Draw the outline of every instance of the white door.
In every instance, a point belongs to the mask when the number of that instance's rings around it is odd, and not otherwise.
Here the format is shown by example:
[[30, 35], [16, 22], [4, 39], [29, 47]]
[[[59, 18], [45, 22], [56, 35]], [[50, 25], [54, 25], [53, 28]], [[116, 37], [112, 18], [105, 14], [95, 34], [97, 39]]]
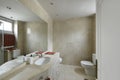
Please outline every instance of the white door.
[[98, 35], [96, 36], [97, 38], [97, 50], [98, 66], [98, 80], [120, 80], [120, 35], [119, 37], [120, 33], [120, 0], [98, 0], [96, 17], [97, 17], [97, 30], [96, 30]]

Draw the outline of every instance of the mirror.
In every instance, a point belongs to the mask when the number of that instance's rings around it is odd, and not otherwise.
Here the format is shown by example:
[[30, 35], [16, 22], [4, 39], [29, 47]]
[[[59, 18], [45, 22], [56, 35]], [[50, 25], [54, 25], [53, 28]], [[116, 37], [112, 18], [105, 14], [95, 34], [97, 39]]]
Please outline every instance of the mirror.
[[[3, 44], [4, 49], [3, 53], [1, 48], [2, 44], [1, 43], [5, 38], [2, 37], [2, 33], [0, 36], [0, 54], [4, 53], [3, 54], [5, 55], [0, 55], [0, 61], [4, 60], [2, 61], [4, 62], [0, 62], [2, 65], [2, 63], [10, 60], [14, 58], [13, 55], [14, 55], [13, 50], [16, 49], [20, 49], [20, 55], [22, 55], [30, 53], [35, 51], [38, 50], [46, 51], [47, 49], [47, 25], [48, 27], [47, 23], [42, 20], [29, 9], [19, 2], [19, 0], [0, 0], [0, 20], [8, 22], [12, 22], [12, 32], [9, 33], [12, 34], [13, 34], [15, 38], [15, 44], [13, 45], [5, 46], [7, 47], [6, 49], [4, 45]], [[8, 31], [0, 30], [1, 33], [4, 31], [4, 33], [9, 35]], [[7, 40], [11, 40], [7, 37], [6, 36]], [[5, 25], [5, 23], [3, 27], [7, 27]], [[8, 48], [9, 46], [10, 50]], [[0, 28], [2, 27], [1, 25]]]
[[18, 36], [17, 45], [17, 49], [18, 47], [21, 51], [21, 54], [27, 54], [35, 51], [38, 50], [46, 51], [47, 49], [47, 24], [46, 22], [36, 21], [25, 22], [23, 21], [19, 21], [17, 22], [18, 24], [18, 34], [17, 38]]

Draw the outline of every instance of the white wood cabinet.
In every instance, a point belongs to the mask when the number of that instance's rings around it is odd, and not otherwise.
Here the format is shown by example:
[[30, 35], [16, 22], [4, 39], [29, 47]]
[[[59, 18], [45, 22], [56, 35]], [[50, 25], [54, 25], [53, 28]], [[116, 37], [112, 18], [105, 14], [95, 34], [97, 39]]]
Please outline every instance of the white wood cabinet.
[[34, 77], [35, 78], [29, 79], [32, 80], [45, 80], [48, 76], [48, 70], [47, 70], [43, 72]]
[[1, 48], [0, 51], [0, 64], [1, 66], [4, 62], [4, 53], [3, 55]]

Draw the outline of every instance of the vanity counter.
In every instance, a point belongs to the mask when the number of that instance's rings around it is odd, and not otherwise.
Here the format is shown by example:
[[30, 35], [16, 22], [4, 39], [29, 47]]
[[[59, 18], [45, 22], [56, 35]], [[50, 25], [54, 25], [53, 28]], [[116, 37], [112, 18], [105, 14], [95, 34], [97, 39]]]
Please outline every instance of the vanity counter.
[[11, 71], [1, 76], [0, 75], [0, 80], [39, 80], [41, 77], [40, 76], [45, 73], [47, 72], [48, 73], [47, 71], [54, 71], [55, 67], [53, 66], [57, 64], [55, 63], [59, 63], [58, 58], [59, 60], [59, 53], [57, 53], [53, 55], [45, 55], [42, 57], [50, 57], [50, 61], [47, 63], [42, 65], [28, 64], [25, 65], [20, 67], [20, 65], [18, 68]]
[[[9, 75], [5, 75], [1, 78], [0, 79], [1, 80], [34, 80], [34, 77], [46, 71], [51, 67], [51, 62], [52, 64], [51, 60], [49, 60], [51, 61], [46, 64], [42, 65], [28, 64], [16, 70], [11, 72]], [[46, 56], [49, 57], [52, 59], [53, 56]]]

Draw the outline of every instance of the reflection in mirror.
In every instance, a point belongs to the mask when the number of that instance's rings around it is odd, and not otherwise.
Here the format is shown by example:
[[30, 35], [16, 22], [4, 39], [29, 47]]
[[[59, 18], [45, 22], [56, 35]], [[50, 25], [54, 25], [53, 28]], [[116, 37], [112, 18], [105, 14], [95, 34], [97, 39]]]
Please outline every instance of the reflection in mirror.
[[[18, 40], [19, 38], [18, 43], [17, 45], [19, 49], [20, 47], [22, 54], [27, 54], [31, 52], [33, 52], [37, 50], [39, 50], [46, 51], [47, 49], [47, 23], [43, 22], [36, 21], [28, 22], [24, 22], [18, 21], [18, 35], [19, 33]], [[23, 44], [23, 46], [20, 45]]]
[[3, 28], [3, 24], [0, 20], [0, 66], [3, 62], [4, 64], [4, 56], [3, 53], [4, 55], [3, 46], [3, 30], [2, 32]]
[[[4, 24], [4, 27], [3, 25], [4, 31], [2, 28], [2, 24], [0, 27], [0, 59], [0, 65], [4, 63], [17, 57], [18, 56], [23, 55], [39, 50], [46, 51], [47, 49], [47, 23], [42, 20], [29, 9], [19, 2], [19, 0], [0, 0], [0, 21], [8, 23], [10, 22], [12, 25], [12, 31], [5, 31], [5, 29], [9, 29], [11, 27], [9, 27]], [[4, 49], [2, 53], [2, 47], [3, 45], [3, 49]], [[2, 45], [2, 40], [4, 42]], [[1, 33], [3, 32], [4, 34]], [[3, 34], [3, 38], [2, 36]], [[5, 44], [6, 43], [8, 44]], [[13, 43], [15, 44], [12, 44]], [[2, 54], [4, 55], [1, 55]]]

